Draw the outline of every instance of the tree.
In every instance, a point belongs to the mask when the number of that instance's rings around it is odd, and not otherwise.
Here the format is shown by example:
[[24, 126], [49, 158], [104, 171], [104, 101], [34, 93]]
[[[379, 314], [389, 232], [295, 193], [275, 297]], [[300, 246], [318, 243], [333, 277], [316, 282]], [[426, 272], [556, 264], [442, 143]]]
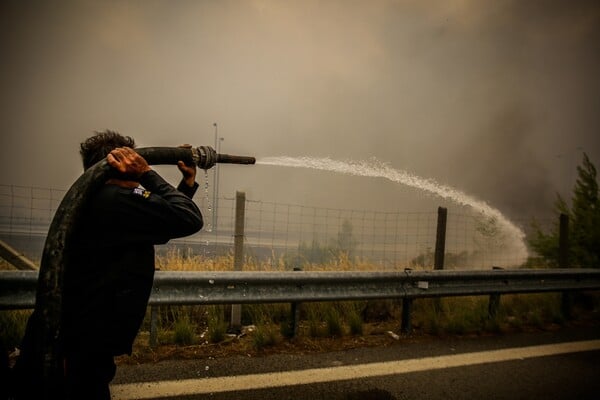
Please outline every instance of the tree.
[[355, 250], [358, 245], [358, 242], [355, 238], [353, 234], [353, 227], [351, 222], [346, 219], [343, 223], [340, 230], [337, 235], [337, 239], [335, 240], [334, 247], [337, 250], [338, 254], [345, 254], [349, 260], [353, 260], [355, 255]]
[[337, 238], [331, 238], [323, 245], [315, 237], [309, 245], [303, 241], [299, 243], [297, 256], [291, 261], [294, 265], [306, 263], [313, 264], [326, 264], [335, 260], [339, 260], [343, 257], [353, 263], [358, 242], [355, 238], [353, 232], [353, 226], [349, 220], [345, 220], [337, 234]]
[[325, 245], [321, 245], [319, 241], [315, 237], [309, 245], [302, 241], [299, 245], [298, 254], [306, 263], [313, 264], [325, 264], [329, 262], [334, 258], [334, 254], [333, 250], [329, 247]]
[[[557, 215], [566, 214], [569, 218], [569, 265], [575, 267], [591, 267], [600, 268], [600, 208], [599, 189], [596, 169], [585, 152], [582, 164], [577, 167], [578, 177], [574, 189], [570, 208], [565, 200], [559, 194], [555, 203], [555, 211]], [[539, 225], [534, 222], [534, 233], [529, 239], [529, 244], [549, 266], [558, 266], [558, 224], [554, 225], [548, 233], [543, 232]]]

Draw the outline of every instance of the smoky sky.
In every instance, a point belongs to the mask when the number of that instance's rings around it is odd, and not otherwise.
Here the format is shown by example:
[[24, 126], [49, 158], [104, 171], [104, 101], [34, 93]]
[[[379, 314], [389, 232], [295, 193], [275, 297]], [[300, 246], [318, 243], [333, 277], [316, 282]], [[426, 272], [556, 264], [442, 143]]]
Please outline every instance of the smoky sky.
[[[222, 152], [257, 156], [313, 156], [347, 160], [376, 158], [398, 168], [454, 186], [517, 218], [549, 214], [556, 192], [564, 194], [572, 188], [584, 150], [598, 167], [600, 160], [600, 6], [594, 1], [246, 1], [106, 1], [2, 2], [0, 19], [2, 148], [0, 184], [28, 185], [67, 189], [81, 172], [77, 145], [95, 130], [113, 129], [135, 137], [139, 146], [214, 145], [213, 122], [217, 122]], [[423, 195], [378, 179], [337, 176], [328, 173], [261, 166], [250, 167], [224, 166], [220, 171], [220, 195], [233, 196], [235, 190], [245, 190], [251, 199], [329, 207], [412, 211], [424, 206]], [[428, 198], [427, 208], [442, 202]]]

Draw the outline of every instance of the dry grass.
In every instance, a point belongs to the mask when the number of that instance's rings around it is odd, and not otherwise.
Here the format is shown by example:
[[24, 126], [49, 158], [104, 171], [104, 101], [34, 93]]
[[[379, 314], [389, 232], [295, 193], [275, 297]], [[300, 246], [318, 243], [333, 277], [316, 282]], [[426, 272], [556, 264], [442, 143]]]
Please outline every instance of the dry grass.
[[[386, 332], [399, 332], [402, 303], [397, 300], [311, 303], [301, 304], [298, 336], [290, 339], [290, 304], [255, 304], [242, 306], [242, 324], [254, 327], [236, 335], [227, 334], [229, 306], [214, 306], [160, 307], [158, 324], [159, 347], [149, 347], [149, 313], [135, 342], [133, 357], [120, 357], [119, 363], [132, 363], [172, 358], [199, 358], [267, 354], [271, 352], [321, 352], [367, 346], [387, 346], [398, 342]], [[412, 315], [413, 335], [401, 336], [400, 341], [408, 342], [449, 335], [477, 335], [538, 329], [554, 329], [567, 322], [561, 313], [561, 294], [503, 295], [495, 320], [488, 317], [488, 296], [444, 298], [437, 302], [432, 299], [416, 299]], [[233, 254], [211, 258], [195, 254], [188, 249], [171, 247], [165, 255], [156, 256], [156, 268], [163, 271], [234, 271]], [[341, 254], [323, 264], [301, 262], [300, 257], [294, 261], [305, 271], [381, 271], [382, 266]], [[18, 346], [30, 311], [0, 311], [0, 340], [10, 348]], [[244, 265], [244, 271], [287, 271], [291, 270], [289, 258], [273, 256], [269, 259], [246, 258]], [[575, 317], [593, 323], [599, 324], [600, 296], [595, 293], [587, 297], [587, 304], [575, 311]], [[15, 269], [8, 263], [0, 258], [0, 270]], [[394, 268], [386, 267], [385, 271], [403, 271], [406, 265], [398, 265]]]
[[[165, 271], [234, 271], [234, 260], [233, 255], [221, 256], [214, 258], [210, 258], [200, 255], [194, 254], [185, 249], [176, 248], [170, 248], [165, 255], [156, 257], [156, 265], [158, 270]], [[399, 265], [394, 268], [385, 267], [362, 260], [350, 260], [347, 255], [342, 253], [336, 258], [325, 264], [318, 264], [306, 263], [302, 264], [302, 271], [363, 271], [367, 272], [384, 270], [387, 271], [404, 271], [405, 265]], [[285, 257], [280, 257], [261, 260], [251, 257], [247, 257], [244, 263], [244, 271], [289, 271], [290, 269], [286, 262]]]
[[[159, 347], [153, 349], [148, 345], [149, 312], [136, 341], [134, 357], [122, 358], [120, 362], [134, 362], [175, 357], [196, 357], [221, 356], [225, 354], [255, 354], [276, 351], [324, 351], [374, 345], [387, 345], [395, 341], [386, 331], [400, 331], [401, 300], [379, 300], [373, 301], [310, 303], [301, 304], [298, 337], [289, 340], [290, 304], [255, 304], [242, 306], [242, 324], [255, 326], [241, 335], [227, 335], [228, 306], [185, 306], [161, 307], [159, 313]], [[484, 334], [556, 327], [566, 323], [560, 308], [560, 294], [541, 294], [515, 295], [502, 296], [499, 310], [495, 319], [488, 318], [488, 296], [445, 298], [436, 303], [433, 299], [418, 299], [414, 301], [412, 320], [414, 331], [411, 337]], [[233, 255], [213, 259], [192, 254], [183, 250], [170, 250], [166, 255], [157, 257], [156, 267], [164, 271], [233, 271]], [[5, 343], [17, 344], [24, 328], [27, 313], [1, 311], [0, 316], [2, 339]], [[359, 261], [352, 261], [343, 255], [323, 265], [303, 264], [304, 271], [378, 271], [379, 266]], [[244, 271], [289, 271], [284, 258], [261, 261], [249, 258], [244, 266]], [[575, 317], [593, 315], [591, 322], [599, 324], [600, 297], [596, 292], [586, 296]], [[4, 266], [0, 259], [0, 270]], [[403, 336], [402, 340], [413, 340]]]

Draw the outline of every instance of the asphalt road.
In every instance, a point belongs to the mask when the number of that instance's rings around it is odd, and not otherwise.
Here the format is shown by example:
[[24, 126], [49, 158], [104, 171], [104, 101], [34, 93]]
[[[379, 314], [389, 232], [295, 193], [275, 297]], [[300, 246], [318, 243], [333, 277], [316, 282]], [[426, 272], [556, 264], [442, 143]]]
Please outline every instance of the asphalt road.
[[[562, 331], [469, 338], [391, 340], [386, 346], [320, 354], [283, 354], [260, 357], [237, 357], [163, 362], [133, 366], [120, 366], [112, 389], [114, 399], [151, 398], [174, 399], [247, 399], [276, 400], [295, 399], [328, 400], [475, 399], [600, 399], [600, 327], [562, 329]], [[175, 395], [179, 390], [185, 395]]]

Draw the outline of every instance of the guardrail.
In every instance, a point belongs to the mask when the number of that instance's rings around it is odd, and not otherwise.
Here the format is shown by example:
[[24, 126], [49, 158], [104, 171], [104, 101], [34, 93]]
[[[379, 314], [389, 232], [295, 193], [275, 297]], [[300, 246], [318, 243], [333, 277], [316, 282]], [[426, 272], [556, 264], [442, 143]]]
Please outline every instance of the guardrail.
[[[482, 271], [447, 270], [390, 272], [310, 272], [300, 271], [278, 272], [176, 272], [156, 271], [150, 305], [191, 305], [301, 302], [398, 298], [409, 299], [431, 297], [466, 296], [517, 293], [556, 292], [600, 289], [600, 269], [521, 269]], [[34, 308], [38, 271], [0, 271], [0, 309], [19, 309]]]

